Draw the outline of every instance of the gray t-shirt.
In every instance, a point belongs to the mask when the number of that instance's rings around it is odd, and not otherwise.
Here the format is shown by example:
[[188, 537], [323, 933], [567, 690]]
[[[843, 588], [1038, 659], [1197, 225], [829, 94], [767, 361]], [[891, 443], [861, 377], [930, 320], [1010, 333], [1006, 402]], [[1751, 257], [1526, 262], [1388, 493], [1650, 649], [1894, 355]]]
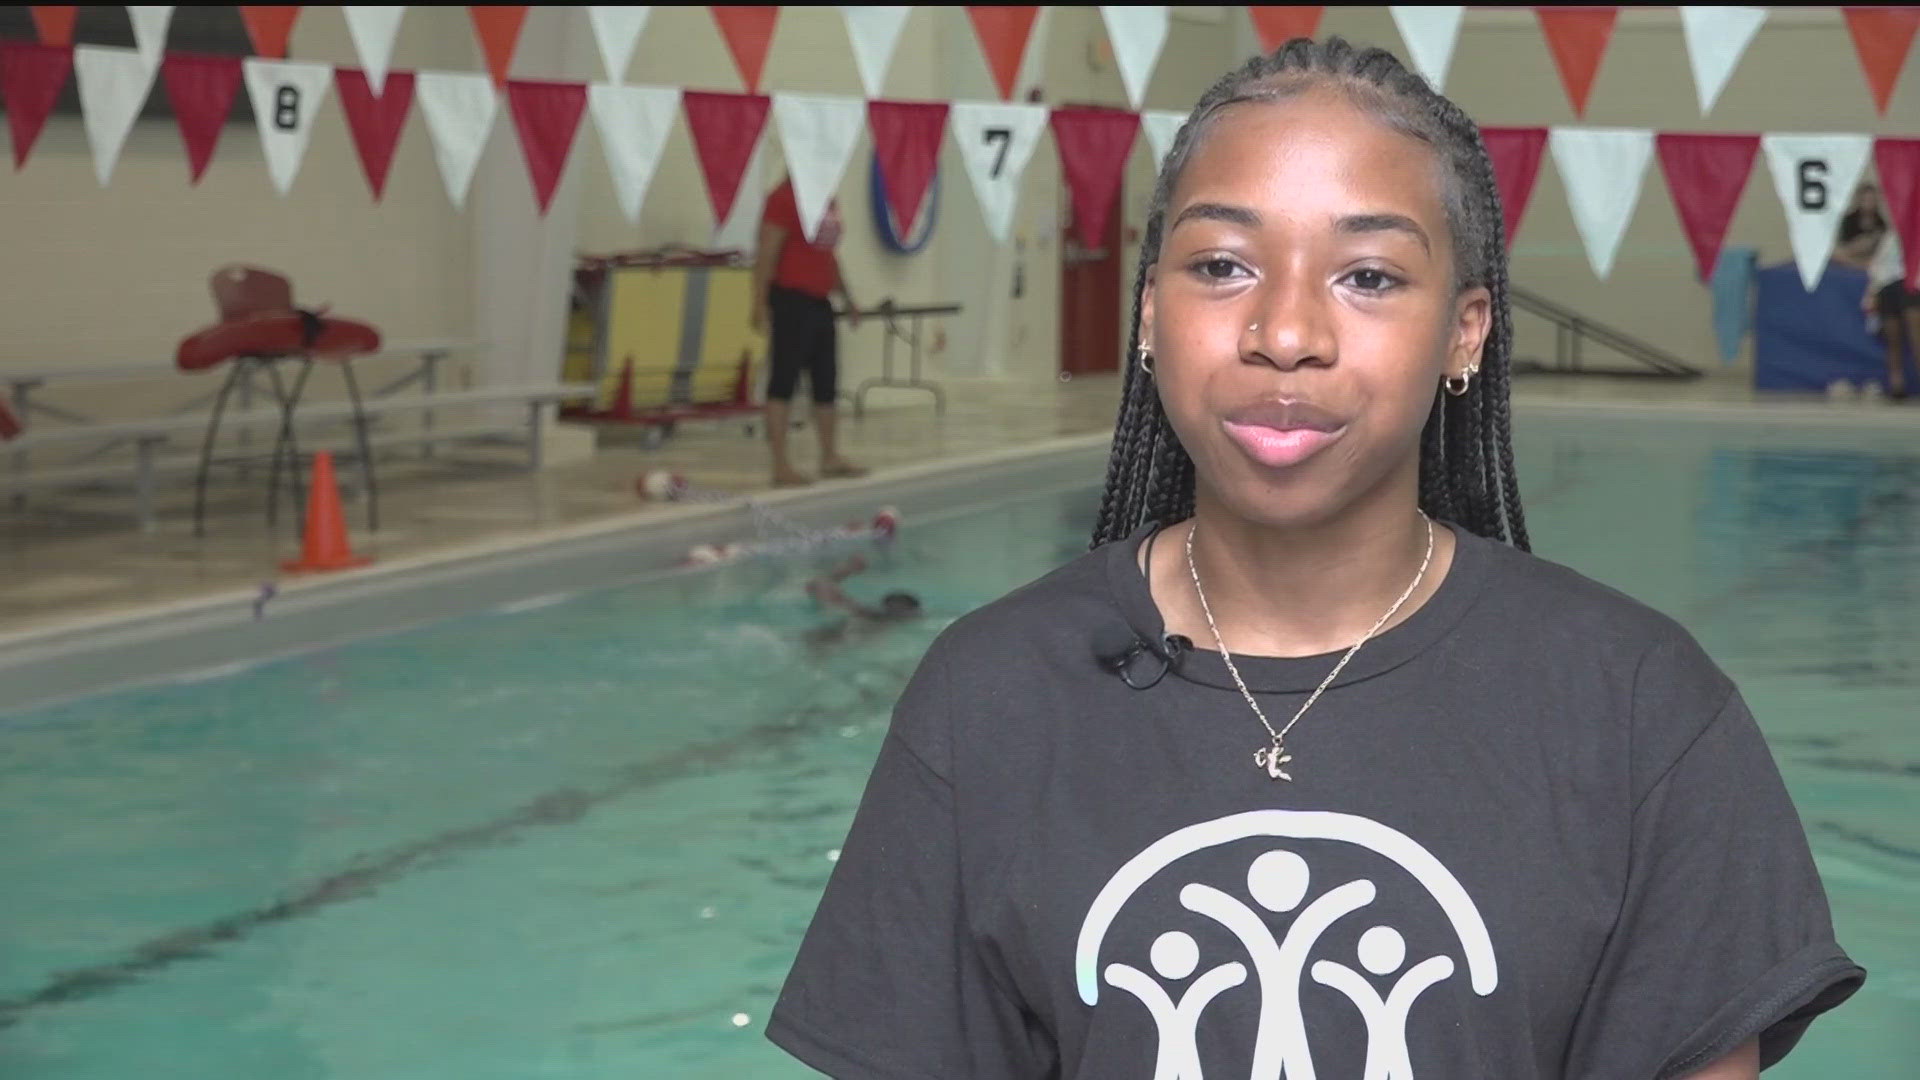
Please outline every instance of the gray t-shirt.
[[[1447, 579], [1411, 618], [1367, 644], [1288, 737], [1292, 782], [1270, 780], [1253, 759], [1268, 740], [1216, 653], [1169, 639], [1135, 557], [1145, 528], [957, 621], [935, 642], [902, 697], [843, 850], [767, 1029], [769, 1038], [805, 1062], [841, 1080], [1296, 1078], [1662, 1078], [1687, 1075], [1757, 1035], [1764, 1065], [1785, 1056], [1814, 1016], [1844, 1001], [1865, 978], [1839, 947], [1804, 832], [1767, 747], [1734, 686], [1677, 623], [1567, 569], [1462, 531]], [[1288, 718], [1339, 658], [1234, 658], [1270, 717]], [[1154, 646], [1116, 655], [1115, 638]]]

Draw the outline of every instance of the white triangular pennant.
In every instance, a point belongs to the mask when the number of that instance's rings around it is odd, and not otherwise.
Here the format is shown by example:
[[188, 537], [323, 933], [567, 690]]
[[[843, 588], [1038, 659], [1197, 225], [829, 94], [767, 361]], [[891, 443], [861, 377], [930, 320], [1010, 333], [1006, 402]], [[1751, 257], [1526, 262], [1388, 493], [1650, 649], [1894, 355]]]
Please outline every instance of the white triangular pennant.
[[482, 74], [423, 71], [416, 74], [416, 100], [426, 122], [447, 193], [456, 210], [463, 207], [476, 167], [490, 134], [499, 102], [491, 78]]
[[281, 196], [288, 193], [310, 141], [315, 118], [334, 79], [331, 65], [310, 62], [280, 61], [247, 58], [244, 63], [245, 77], [270, 177]]
[[84, 127], [91, 150], [97, 179], [103, 187], [107, 185], [135, 120], [146, 100], [156, 74], [137, 51], [82, 45], [74, 49], [74, 68], [82, 110]]
[[751, 254], [757, 251], [759, 230], [767, 196], [767, 159], [770, 140], [762, 137], [755, 142], [753, 151], [739, 184], [736, 197], [728, 218], [714, 228], [710, 248], [725, 251], [736, 251]]
[[862, 83], [869, 98], [880, 98], [893, 54], [912, 8], [908, 6], [882, 6], [842, 5], [839, 9], [843, 16]]
[[1632, 216], [1654, 148], [1654, 133], [1644, 129], [1578, 128], [1552, 128], [1550, 146], [1556, 168], [1565, 187], [1575, 225], [1582, 238], [1595, 274], [1603, 280], [1609, 275], [1626, 228]]
[[1787, 220], [1792, 250], [1806, 290], [1814, 291], [1823, 276], [1833, 248], [1840, 219], [1848, 207], [1873, 145], [1872, 136], [1852, 134], [1770, 134], [1762, 136], [1762, 143]]
[[1161, 110], [1149, 110], [1141, 114], [1141, 125], [1146, 134], [1158, 168], [1170, 150], [1180, 128], [1186, 122], [1187, 114]]
[[811, 242], [844, 173], [852, 151], [866, 123], [865, 102], [858, 98], [824, 95], [778, 93], [773, 96], [773, 109], [804, 233]]
[[998, 242], [1006, 242], [1021, 178], [1049, 119], [1044, 106], [1003, 103], [953, 102], [949, 117], [949, 132], [959, 148], [988, 227]]
[[1101, 6], [1100, 10], [1131, 107], [1138, 110], [1169, 33], [1169, 8], [1165, 6]]
[[589, 87], [589, 104], [621, 208], [630, 222], [637, 224], [644, 197], [662, 157], [663, 148], [679, 110], [681, 93], [678, 88], [594, 84]]
[[596, 6], [587, 7], [587, 13], [610, 83], [622, 84], [634, 50], [650, 14], [651, 6]]
[[138, 54], [150, 72], [157, 71], [164, 53], [173, 6], [128, 6], [127, 10]]
[[1767, 18], [1767, 9], [1758, 7], [1723, 7], [1683, 6], [1679, 8], [1685, 42], [1702, 115], [1709, 113], [1737, 63]]
[[342, 7], [349, 33], [372, 94], [376, 97], [382, 95], [396, 37], [407, 6], [371, 6], [351, 5]]
[[1406, 47], [1411, 66], [1437, 90], [1443, 89], [1463, 19], [1464, 6], [1391, 6], [1389, 10]]

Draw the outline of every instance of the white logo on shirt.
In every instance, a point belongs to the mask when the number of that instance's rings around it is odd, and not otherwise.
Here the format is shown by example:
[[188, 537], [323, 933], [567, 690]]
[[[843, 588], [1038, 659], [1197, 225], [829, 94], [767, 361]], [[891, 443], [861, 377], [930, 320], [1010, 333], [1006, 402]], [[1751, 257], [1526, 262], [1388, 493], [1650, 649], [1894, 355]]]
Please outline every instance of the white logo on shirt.
[[[1351, 843], [1390, 859], [1422, 885], [1448, 918], [1464, 954], [1471, 988], [1484, 997], [1497, 986], [1497, 965], [1485, 924], [1461, 884], [1437, 859], [1405, 834], [1365, 818], [1332, 812], [1266, 810], [1238, 814], [1184, 828], [1152, 844], [1121, 867], [1097, 896], [1082, 922], [1076, 953], [1076, 979], [1081, 998], [1090, 1006], [1098, 1002], [1100, 980], [1137, 998], [1152, 1016], [1160, 1039], [1154, 1080], [1202, 1080], [1196, 1033], [1200, 1016], [1212, 1000], [1245, 984], [1250, 966], [1261, 999], [1251, 1075], [1256, 1080], [1314, 1080], [1315, 1070], [1300, 1000], [1303, 973], [1345, 996], [1363, 1017], [1368, 1035], [1365, 1080], [1413, 1080], [1406, 1030], [1409, 1013], [1421, 992], [1455, 975], [1455, 960], [1443, 953], [1406, 966], [1407, 942], [1398, 929], [1376, 924], [1359, 937], [1356, 959], [1364, 970], [1379, 979], [1397, 975], [1384, 994], [1368, 976], [1333, 958], [1307, 963], [1318, 940], [1334, 923], [1374, 902], [1374, 882], [1360, 878], [1334, 887], [1307, 902], [1313, 879], [1305, 858], [1281, 845], [1256, 857], [1247, 870], [1244, 893], [1266, 913], [1295, 913], [1278, 941], [1259, 910], [1231, 893], [1195, 881], [1178, 892], [1182, 907], [1227, 929], [1246, 951], [1247, 965], [1233, 960], [1206, 969], [1175, 997], [1158, 979], [1131, 965], [1115, 961], [1099, 970], [1100, 952], [1107, 931], [1128, 900], [1159, 873], [1190, 853], [1254, 837]], [[1186, 981], [1200, 966], [1199, 946], [1189, 934], [1175, 929], [1158, 935], [1149, 950], [1148, 966], [1171, 985]]]

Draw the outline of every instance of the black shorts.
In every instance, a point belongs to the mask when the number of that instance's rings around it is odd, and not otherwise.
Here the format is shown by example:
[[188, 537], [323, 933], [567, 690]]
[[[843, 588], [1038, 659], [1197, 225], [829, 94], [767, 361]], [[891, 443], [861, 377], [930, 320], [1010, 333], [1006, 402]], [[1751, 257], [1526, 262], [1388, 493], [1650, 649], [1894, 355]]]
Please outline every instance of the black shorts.
[[1906, 309], [1915, 302], [1915, 295], [1907, 289], [1903, 281], [1895, 281], [1881, 288], [1876, 296], [1876, 312], [1883, 321], [1894, 321], [1901, 320]]
[[772, 286], [769, 291], [769, 316], [771, 324], [770, 367], [767, 395], [770, 400], [790, 401], [794, 395], [801, 372], [807, 371], [813, 402], [821, 406], [834, 405], [837, 395], [837, 343], [834, 311], [829, 300], [779, 286]]

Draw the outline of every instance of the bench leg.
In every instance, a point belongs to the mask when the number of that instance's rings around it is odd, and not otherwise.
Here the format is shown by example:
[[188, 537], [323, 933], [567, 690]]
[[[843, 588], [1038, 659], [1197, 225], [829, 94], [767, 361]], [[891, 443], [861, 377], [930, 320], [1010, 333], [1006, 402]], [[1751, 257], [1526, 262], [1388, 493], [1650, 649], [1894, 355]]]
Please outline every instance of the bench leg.
[[378, 532], [378, 500], [374, 464], [370, 447], [367, 420], [350, 359], [342, 359], [341, 368], [354, 408], [354, 421], [368, 504], [369, 530]]
[[294, 414], [313, 364], [311, 357], [305, 357], [290, 395], [285, 391], [278, 369], [269, 362], [268, 370], [273, 382], [276, 399], [281, 404], [282, 422], [270, 464], [268, 500], [268, 522], [270, 527], [277, 523], [279, 479], [283, 457], [287, 459], [294, 492], [296, 532], [303, 532], [305, 527], [306, 498], [303, 478], [300, 473], [300, 458], [293, 421]]
[[142, 438], [136, 445], [137, 460], [136, 499], [141, 532], [150, 534], [156, 531], [155, 486], [153, 457], [156, 441], [150, 438]]
[[[203, 442], [203, 450], [196, 479], [196, 487], [194, 517], [194, 536], [204, 537], [204, 527], [206, 496], [213, 451], [222, 415], [228, 398], [240, 378], [242, 369], [250, 361], [236, 360], [215, 398], [212, 412]], [[146, 444], [141, 442], [140, 447], [144, 453]]]
[[532, 401], [529, 405], [529, 468], [536, 472], [542, 468], [544, 453], [544, 403]]

